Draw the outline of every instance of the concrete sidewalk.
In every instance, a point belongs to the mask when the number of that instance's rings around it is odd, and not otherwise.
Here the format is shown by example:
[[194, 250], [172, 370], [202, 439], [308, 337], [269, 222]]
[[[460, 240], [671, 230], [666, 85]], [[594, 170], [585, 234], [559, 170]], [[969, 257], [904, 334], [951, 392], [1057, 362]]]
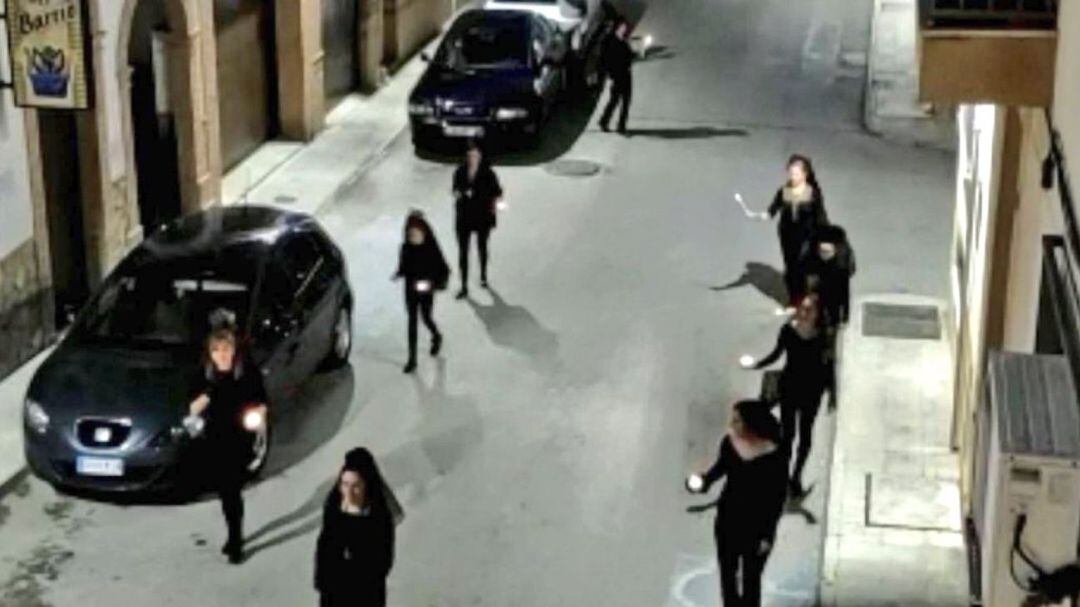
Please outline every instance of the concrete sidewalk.
[[872, 0], [874, 4], [867, 67], [866, 88], [864, 106], [864, 125], [870, 132], [892, 140], [947, 150], [955, 150], [956, 142], [954, 108], [950, 106], [936, 106], [919, 102], [917, 51], [918, 21], [916, 0]]
[[325, 129], [310, 143], [276, 141], [267, 143], [224, 176], [222, 197], [225, 204], [234, 204], [246, 200], [252, 203], [268, 204], [291, 210], [314, 214], [382, 156], [388, 146], [407, 126], [407, 100], [412, 88], [426, 67], [425, 63], [417, 56], [396, 73], [386, 86], [370, 96], [350, 94], [329, 113]]
[[[951, 425], [951, 354], [941, 323], [943, 302], [912, 296], [889, 295], [861, 297], [842, 340], [840, 386], [828, 507], [821, 604], [826, 606], [911, 605], [942, 607], [968, 605], [967, 566], [961, 527], [958, 460], [948, 445]], [[928, 339], [913, 337], [911, 315], [897, 321], [899, 315], [914, 310], [916, 305], [936, 316], [939, 336]], [[866, 303], [894, 305], [888, 319], [880, 313], [868, 320]], [[905, 338], [866, 335], [893, 331], [909, 335]]]

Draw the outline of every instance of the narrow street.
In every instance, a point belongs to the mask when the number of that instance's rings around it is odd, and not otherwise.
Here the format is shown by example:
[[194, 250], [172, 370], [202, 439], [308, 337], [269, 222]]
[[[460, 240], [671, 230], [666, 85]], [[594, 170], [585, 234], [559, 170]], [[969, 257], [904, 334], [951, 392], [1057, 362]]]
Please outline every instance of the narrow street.
[[[407, 132], [398, 136], [382, 156], [317, 216], [346, 253], [356, 301], [352, 367], [318, 377], [304, 389], [305, 408], [289, 414], [264, 479], [246, 491], [249, 557], [241, 567], [228, 567], [218, 551], [224, 532], [216, 500], [183, 505], [111, 504], [66, 497], [32, 477], [0, 501], [0, 605], [15, 607], [95, 605], [311, 605], [314, 546], [323, 502], [345, 451], [360, 444], [371, 448], [406, 510], [389, 587], [391, 606], [587, 606], [712, 607], [718, 604], [711, 514], [688, 514], [685, 508], [708, 500], [682, 490], [683, 475], [710, 463], [732, 401], [757, 394], [760, 375], [738, 369], [740, 354], [765, 355], [775, 342], [781, 259], [774, 224], [747, 220], [731, 196], [739, 191], [753, 208], [764, 209], [782, 180], [787, 155], [798, 151], [814, 159], [831, 220], [845, 227], [858, 254], [857, 294], [910, 293], [946, 299], [951, 220], [954, 159], [948, 154], [889, 143], [865, 134], [860, 127], [863, 75], [839, 64], [840, 45], [856, 48], [869, 32], [869, 6], [832, 0], [686, 0], [653, 3], [639, 29], [662, 47], [635, 67], [635, 96], [628, 138], [600, 132], [591, 105], [564, 108], [538, 151], [514, 153], [496, 164], [509, 205], [492, 237], [492, 291], [472, 286], [472, 301], [455, 302], [456, 274], [434, 310], [447, 339], [442, 358], [422, 357], [415, 377], [401, 374], [407, 351], [401, 285], [391, 281], [406, 210], [420, 207], [432, 220], [448, 260], [456, 259], [450, 191], [452, 163], [415, 155]], [[813, 605], [818, 588], [831, 418], [823, 412], [807, 481], [819, 487], [806, 503], [817, 524], [798, 514], [786, 516], [766, 576], [767, 605]]]

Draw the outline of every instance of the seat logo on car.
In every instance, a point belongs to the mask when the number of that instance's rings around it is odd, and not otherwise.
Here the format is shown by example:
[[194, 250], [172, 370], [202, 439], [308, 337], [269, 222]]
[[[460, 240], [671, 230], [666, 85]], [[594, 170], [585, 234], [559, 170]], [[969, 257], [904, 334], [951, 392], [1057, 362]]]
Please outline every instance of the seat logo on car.
[[109, 443], [112, 439], [112, 430], [108, 427], [99, 427], [94, 429], [93, 438], [96, 443], [103, 444]]

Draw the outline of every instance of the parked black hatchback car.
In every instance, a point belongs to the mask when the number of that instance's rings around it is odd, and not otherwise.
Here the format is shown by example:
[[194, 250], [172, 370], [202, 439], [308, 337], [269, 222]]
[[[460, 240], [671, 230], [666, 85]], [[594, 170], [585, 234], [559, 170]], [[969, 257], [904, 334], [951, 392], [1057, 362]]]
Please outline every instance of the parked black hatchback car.
[[[271, 403], [271, 421], [276, 407], [290, 401], [284, 397], [320, 367], [346, 364], [352, 344], [351, 315], [352, 298], [343, 255], [311, 217], [254, 205], [206, 210], [174, 221], [145, 240], [116, 267], [80, 313], [66, 336], [38, 370], [27, 391], [24, 414], [24, 440], [27, 462], [36, 475], [58, 487], [103, 492], [135, 492], [177, 489], [186, 484], [188, 463], [200, 461], [201, 441], [189, 438], [180, 424], [199, 384], [200, 359], [211, 312], [224, 308], [236, 315], [242, 349], [262, 374]], [[256, 475], [267, 461], [271, 423], [252, 438], [249, 471]]]
[[500, 138], [534, 144], [544, 122], [567, 83], [566, 75], [567, 41], [548, 20], [531, 12], [512, 10], [470, 10], [461, 14], [446, 33], [427, 69], [410, 96], [408, 109], [414, 145], [421, 146], [441, 138], [479, 139]]

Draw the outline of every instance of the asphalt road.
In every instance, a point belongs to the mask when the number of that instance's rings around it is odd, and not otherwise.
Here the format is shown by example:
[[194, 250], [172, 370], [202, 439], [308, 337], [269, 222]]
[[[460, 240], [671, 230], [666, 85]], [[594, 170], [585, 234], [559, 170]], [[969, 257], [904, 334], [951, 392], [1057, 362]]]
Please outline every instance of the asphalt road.
[[[316, 378], [305, 390], [305, 407], [280, 434], [268, 477], [247, 491], [249, 559], [231, 568], [217, 551], [224, 534], [217, 503], [118, 505], [67, 498], [31, 478], [0, 503], [0, 605], [21, 607], [107, 605], [313, 605], [312, 562], [321, 501], [346, 449], [361, 444], [373, 449], [406, 509], [390, 584], [391, 604], [406, 606], [712, 606], [718, 603], [709, 516], [684, 512], [696, 500], [681, 491], [682, 477], [711, 458], [732, 400], [756, 393], [759, 376], [736, 368], [740, 353], [766, 353], [779, 326], [773, 314], [780, 256], [773, 225], [747, 221], [731, 198], [735, 190], [762, 209], [782, 180], [786, 156], [798, 150], [815, 158], [831, 218], [848, 228], [859, 257], [856, 291], [946, 295], [953, 160], [941, 153], [904, 147], [866, 136], [859, 127], [862, 76], [837, 64], [838, 49], [865, 47], [870, 2], [763, 0], [683, 0], [654, 4], [641, 27], [663, 47], [637, 66], [631, 138], [598, 132], [590, 103], [566, 107], [539, 150], [503, 158], [499, 168], [509, 204], [493, 237], [492, 292], [473, 287], [473, 301], [439, 298], [435, 314], [447, 338], [442, 359], [422, 358], [417, 376], [404, 376], [405, 328], [400, 285], [391, 282], [404, 214], [412, 206], [428, 211], [449, 259], [455, 258], [449, 189], [452, 166], [436, 158], [417, 158], [405, 134], [319, 217], [347, 254], [356, 295], [356, 341], [351, 368]], [[768, 604], [811, 604], [815, 591], [821, 524], [788, 515], [767, 574]], [[822, 481], [828, 443], [819, 442], [810, 481]], [[807, 506], [821, 515], [823, 490]]]

